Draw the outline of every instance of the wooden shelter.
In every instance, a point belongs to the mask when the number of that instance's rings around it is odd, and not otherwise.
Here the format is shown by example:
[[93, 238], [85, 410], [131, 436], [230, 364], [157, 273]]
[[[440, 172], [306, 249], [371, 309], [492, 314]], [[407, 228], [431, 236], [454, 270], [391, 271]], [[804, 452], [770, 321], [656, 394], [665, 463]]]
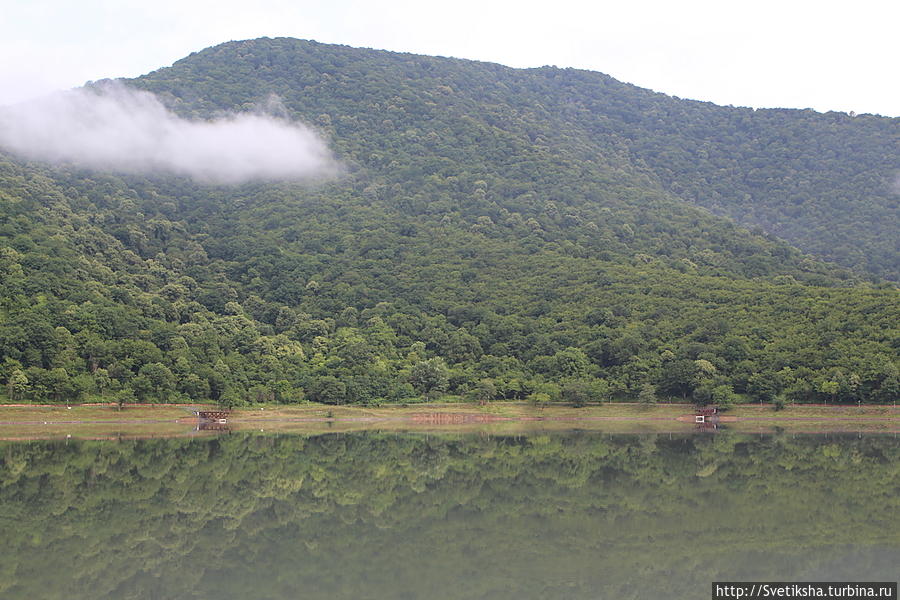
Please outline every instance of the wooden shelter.
[[718, 407], [714, 405], [710, 406], [706, 406], [698, 407], [695, 411], [695, 423], [700, 424], [708, 422], [714, 422], [718, 420]]
[[218, 410], [216, 411], [198, 411], [197, 414], [199, 421], [210, 423], [218, 423], [223, 424], [227, 422], [230, 411], [224, 410]]

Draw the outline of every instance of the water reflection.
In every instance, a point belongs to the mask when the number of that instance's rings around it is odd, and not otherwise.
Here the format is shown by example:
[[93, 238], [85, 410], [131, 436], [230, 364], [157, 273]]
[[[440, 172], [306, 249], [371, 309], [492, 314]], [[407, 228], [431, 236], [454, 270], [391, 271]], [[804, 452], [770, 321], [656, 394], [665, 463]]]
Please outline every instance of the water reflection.
[[883, 580], [895, 578], [900, 558], [900, 443], [892, 436], [613, 435], [581, 433], [499, 437], [364, 433], [297, 436], [233, 434], [212, 438], [102, 442], [40, 442], [0, 446], [0, 597], [7, 598], [606, 598], [708, 598], [711, 580]]
[[203, 421], [199, 421], [196, 428], [197, 431], [206, 431], [229, 432], [231, 431], [231, 427], [227, 423], [221, 422]]

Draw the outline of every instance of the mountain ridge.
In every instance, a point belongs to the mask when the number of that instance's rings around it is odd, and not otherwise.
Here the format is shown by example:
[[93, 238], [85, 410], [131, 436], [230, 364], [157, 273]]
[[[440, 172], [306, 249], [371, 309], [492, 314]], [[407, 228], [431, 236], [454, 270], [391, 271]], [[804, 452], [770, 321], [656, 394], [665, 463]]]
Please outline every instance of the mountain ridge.
[[[472, 87], [468, 94], [492, 104], [508, 104], [514, 110], [531, 111], [535, 117], [553, 120], [571, 138], [584, 138], [584, 151], [613, 150], [627, 154], [626, 162], [647, 167], [643, 174], [654, 177], [660, 187], [681, 199], [729, 217], [746, 227], [757, 226], [827, 260], [893, 279], [900, 277], [900, 244], [890, 232], [900, 229], [900, 197], [892, 187], [900, 164], [900, 118], [815, 112], [810, 109], [752, 109], [723, 107], [707, 102], [677, 99], [590, 71], [544, 67], [524, 70], [464, 59], [445, 59], [377, 50], [370, 66], [368, 51], [277, 37], [268, 43], [278, 52], [296, 53], [295, 68], [308, 47], [331, 53], [327, 66], [337, 78], [342, 69], [357, 69], [397, 62], [400, 76], [425, 78], [428, 85], [453, 84]], [[194, 55], [194, 60], [227, 56], [231, 64], [243, 64], [242, 76], [255, 78], [260, 86], [278, 84], [265, 76], [271, 57], [252, 54], [260, 41], [243, 41], [214, 46]], [[190, 71], [191, 60], [185, 59], [134, 81], [154, 90], [153, 81], [165, 80], [169, 69]], [[734, 139], [716, 140], [716, 131], [735, 131]], [[324, 65], [321, 58], [303, 66], [308, 72]], [[556, 101], [555, 111], [535, 100]], [[771, 172], [759, 172], [761, 160]], [[804, 166], [812, 162], [822, 166], [812, 170]], [[466, 67], [479, 68], [479, 73], [468, 73]], [[743, 173], [744, 164], [753, 163], [753, 168]], [[767, 160], [767, 155], [777, 153], [776, 160]]]
[[[9, 398], [67, 400], [108, 395], [121, 400], [209, 399], [228, 405], [268, 402], [378, 403], [447, 395], [481, 401], [496, 399], [584, 401], [689, 398], [698, 402], [785, 401], [888, 402], [900, 392], [900, 306], [896, 286], [817, 259], [774, 237], [752, 231], [685, 201], [668, 185], [723, 195], [740, 174], [735, 162], [698, 161], [696, 168], [681, 167], [694, 142], [638, 135], [681, 115], [677, 110], [653, 115], [653, 101], [638, 112], [625, 96], [579, 91], [576, 74], [544, 69], [537, 78], [501, 66], [365, 51], [278, 38], [213, 47], [127, 84], [155, 93], [183, 117], [204, 119], [253, 109], [276, 93], [288, 118], [310, 123], [324, 135], [346, 170], [340, 178], [315, 184], [255, 181], [233, 186], [206, 185], [178, 175], [104, 173], [67, 165], [47, 166], [0, 155], [0, 377]], [[746, 131], [725, 129], [723, 135], [739, 150]], [[720, 121], [691, 120], [699, 131], [715, 130]], [[591, 85], [620, 89], [607, 78], [590, 77]], [[590, 110], [597, 98], [605, 98], [604, 113]], [[778, 174], [781, 165], [757, 164]], [[884, 120], [871, 125], [882, 136]], [[672, 171], [667, 184], [660, 164]]]

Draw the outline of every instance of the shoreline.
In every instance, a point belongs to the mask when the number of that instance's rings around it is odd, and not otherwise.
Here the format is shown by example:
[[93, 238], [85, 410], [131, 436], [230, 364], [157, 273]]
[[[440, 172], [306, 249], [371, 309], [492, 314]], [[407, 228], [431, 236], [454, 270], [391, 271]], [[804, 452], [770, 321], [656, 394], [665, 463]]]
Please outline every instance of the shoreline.
[[59, 405], [0, 405], [0, 441], [40, 439], [116, 439], [213, 435], [230, 432], [289, 433], [307, 434], [362, 431], [505, 434], [560, 431], [590, 431], [616, 433], [686, 433], [722, 430], [746, 433], [788, 432], [797, 433], [900, 433], [900, 411], [892, 405], [837, 406], [811, 405], [793, 405], [777, 411], [770, 405], [739, 405], [723, 413], [716, 426], [694, 424], [694, 404], [664, 404], [650, 405], [611, 403], [577, 408], [563, 405], [541, 407], [523, 403], [497, 403], [484, 405], [461, 403], [422, 403], [374, 407], [317, 405], [279, 406], [275, 405], [236, 409], [230, 412], [226, 424], [201, 424], [194, 411], [216, 408], [210, 405], [180, 404], [128, 405], [121, 410], [114, 404], [93, 404], [68, 407]]

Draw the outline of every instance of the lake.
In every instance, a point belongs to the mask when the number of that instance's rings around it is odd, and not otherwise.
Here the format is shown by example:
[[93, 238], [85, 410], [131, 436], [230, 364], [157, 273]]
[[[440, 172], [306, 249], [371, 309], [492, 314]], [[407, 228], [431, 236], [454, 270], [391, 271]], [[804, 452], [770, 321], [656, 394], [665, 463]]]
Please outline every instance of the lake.
[[897, 580], [900, 561], [900, 441], [895, 435], [754, 435], [722, 433], [630, 435], [578, 432], [507, 436], [363, 432], [304, 436], [226, 433], [210, 437], [117, 441], [52, 441], [4, 443], [0, 449], [0, 597], [7, 599], [132, 599], [535, 598], [710, 598], [710, 581]]

